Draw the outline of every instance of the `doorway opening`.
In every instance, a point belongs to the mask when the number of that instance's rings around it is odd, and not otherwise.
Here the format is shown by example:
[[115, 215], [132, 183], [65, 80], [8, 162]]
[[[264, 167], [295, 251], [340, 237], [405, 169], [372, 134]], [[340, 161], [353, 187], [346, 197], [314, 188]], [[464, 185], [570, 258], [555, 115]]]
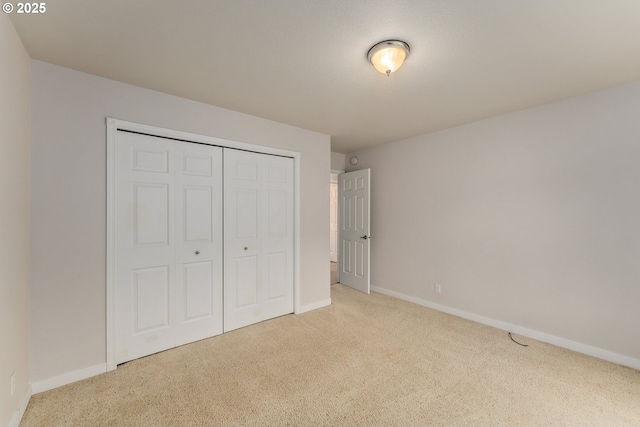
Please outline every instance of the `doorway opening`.
[[338, 262], [339, 243], [338, 234], [339, 226], [338, 203], [338, 175], [344, 171], [332, 170], [330, 174], [330, 249], [329, 253], [330, 257], [330, 286], [339, 283], [338, 270], [337, 260]]

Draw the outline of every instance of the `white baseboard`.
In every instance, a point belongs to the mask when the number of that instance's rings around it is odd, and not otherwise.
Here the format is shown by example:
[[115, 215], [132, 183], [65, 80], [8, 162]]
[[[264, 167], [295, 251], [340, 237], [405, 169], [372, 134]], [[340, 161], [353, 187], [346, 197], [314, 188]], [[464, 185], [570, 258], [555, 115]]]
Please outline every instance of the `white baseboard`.
[[295, 314], [300, 314], [313, 310], [327, 306], [331, 305], [331, 298], [324, 300], [316, 302], [311, 304], [303, 305], [300, 308]]
[[594, 357], [625, 366], [640, 370], [640, 359], [630, 357], [556, 336], [490, 318], [432, 302], [386, 289], [375, 286], [370, 287], [376, 292], [393, 297], [456, 316], [520, 335]]
[[101, 364], [60, 375], [42, 381], [38, 381], [31, 384], [32, 394], [36, 394], [78, 381], [98, 375], [107, 372], [106, 363]]
[[32, 394], [32, 389], [31, 385], [28, 385], [27, 388], [21, 398], [12, 418], [9, 423], [8, 427], [18, 427], [23, 417], [29, 402]]

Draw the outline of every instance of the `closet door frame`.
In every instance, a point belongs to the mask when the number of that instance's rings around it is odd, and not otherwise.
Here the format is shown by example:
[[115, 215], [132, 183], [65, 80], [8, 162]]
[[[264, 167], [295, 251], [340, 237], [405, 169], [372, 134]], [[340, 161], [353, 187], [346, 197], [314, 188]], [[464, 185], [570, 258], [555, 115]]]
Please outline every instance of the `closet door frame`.
[[160, 137], [190, 142], [249, 151], [260, 153], [289, 157], [294, 159], [294, 314], [300, 313], [300, 179], [301, 153], [270, 147], [206, 136], [131, 122], [121, 120], [113, 118], [106, 118], [107, 134], [107, 208], [106, 289], [106, 371], [116, 370], [116, 301], [115, 297], [116, 287], [116, 259], [117, 261], [115, 226], [118, 198], [116, 180], [118, 130], [134, 132]]

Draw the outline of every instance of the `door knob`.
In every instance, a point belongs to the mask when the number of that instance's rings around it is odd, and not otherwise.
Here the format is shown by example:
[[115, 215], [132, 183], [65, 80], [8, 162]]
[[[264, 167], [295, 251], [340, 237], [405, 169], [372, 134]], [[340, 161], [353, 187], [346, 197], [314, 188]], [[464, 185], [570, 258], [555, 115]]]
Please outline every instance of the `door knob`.
[[364, 236], [359, 237], [365, 240], [370, 239], [370, 236], [364, 235]]
[[198, 255], [200, 254], [200, 251], [195, 251], [195, 254]]

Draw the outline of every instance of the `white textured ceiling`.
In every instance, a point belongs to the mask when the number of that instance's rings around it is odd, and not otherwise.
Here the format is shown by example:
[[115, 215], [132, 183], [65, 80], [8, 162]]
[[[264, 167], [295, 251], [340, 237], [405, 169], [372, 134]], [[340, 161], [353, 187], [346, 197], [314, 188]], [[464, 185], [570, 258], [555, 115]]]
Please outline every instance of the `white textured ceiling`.
[[[343, 153], [428, 132], [640, 79], [640, 0], [267, 0], [48, 0], [45, 15], [11, 15], [11, 19], [32, 58], [136, 85], [332, 135], [332, 150]], [[413, 51], [403, 67], [388, 78], [376, 72], [364, 58], [370, 46], [389, 37], [408, 41]]]

